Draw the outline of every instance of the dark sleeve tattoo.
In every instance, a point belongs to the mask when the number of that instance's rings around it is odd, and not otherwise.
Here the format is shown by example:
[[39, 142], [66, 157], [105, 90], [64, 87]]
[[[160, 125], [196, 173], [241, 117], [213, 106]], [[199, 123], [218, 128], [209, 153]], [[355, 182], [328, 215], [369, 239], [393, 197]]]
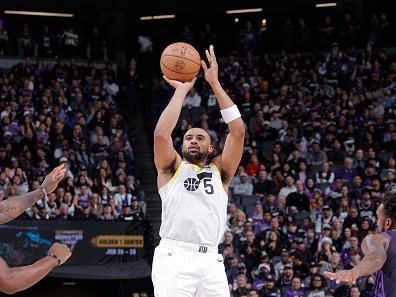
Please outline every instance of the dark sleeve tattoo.
[[6, 223], [14, 219], [24, 212], [28, 208], [32, 206], [45, 195], [43, 193], [39, 188], [38, 190], [32, 191], [22, 195], [16, 196], [0, 202], [0, 224]]

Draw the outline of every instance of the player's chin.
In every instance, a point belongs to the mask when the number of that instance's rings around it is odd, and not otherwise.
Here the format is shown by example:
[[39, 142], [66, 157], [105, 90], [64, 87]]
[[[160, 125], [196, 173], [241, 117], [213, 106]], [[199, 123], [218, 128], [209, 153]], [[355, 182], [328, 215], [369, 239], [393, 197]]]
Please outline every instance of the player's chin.
[[191, 151], [184, 151], [183, 154], [183, 158], [187, 161], [191, 163], [195, 163], [200, 162], [205, 160], [207, 156], [208, 155], [199, 151], [189, 152]]

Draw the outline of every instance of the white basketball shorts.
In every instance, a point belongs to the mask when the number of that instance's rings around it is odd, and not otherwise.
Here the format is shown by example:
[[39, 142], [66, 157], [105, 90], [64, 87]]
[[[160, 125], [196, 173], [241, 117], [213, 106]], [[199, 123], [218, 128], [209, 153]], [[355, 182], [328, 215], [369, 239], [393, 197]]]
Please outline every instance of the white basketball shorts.
[[160, 243], [155, 249], [152, 267], [152, 280], [154, 288], [154, 297], [229, 297], [230, 295], [225, 269], [223, 257], [218, 251], [217, 247], [210, 247], [165, 239], [162, 239]]

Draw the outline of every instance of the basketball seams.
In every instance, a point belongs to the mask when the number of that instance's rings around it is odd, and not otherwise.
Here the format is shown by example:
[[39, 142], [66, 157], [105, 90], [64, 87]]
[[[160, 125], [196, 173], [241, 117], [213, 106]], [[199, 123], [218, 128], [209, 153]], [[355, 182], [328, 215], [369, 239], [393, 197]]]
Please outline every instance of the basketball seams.
[[178, 58], [183, 60], [183, 59], [194, 63], [195, 65], [200, 66], [201, 66], [201, 64], [196, 62], [195, 61], [188, 58], [175, 55], [171, 55], [167, 54], [166, 55], [162, 55], [161, 58], [162, 60], [165, 57], [171, 57]]
[[178, 42], [174, 43], [168, 46], [164, 49], [164, 53], [166, 50], [179, 45], [185, 46], [192, 50], [193, 51], [200, 57], [199, 53], [196, 49], [195, 47], [194, 47], [190, 44], [182, 42]]
[[189, 81], [195, 77], [199, 73], [201, 66], [201, 58], [197, 50], [191, 44], [183, 42], [176, 42], [167, 46], [163, 51], [161, 55], [160, 62], [160, 66], [163, 73], [164, 74], [168, 73], [169, 78], [181, 81]]
[[168, 69], [169, 70], [173, 72], [179, 74], [183, 74], [181, 75], [186, 74], [194, 74], [199, 72], [199, 68], [198, 71], [194, 72], [178, 72], [170, 68], [162, 62], [161, 61], [161, 65]]

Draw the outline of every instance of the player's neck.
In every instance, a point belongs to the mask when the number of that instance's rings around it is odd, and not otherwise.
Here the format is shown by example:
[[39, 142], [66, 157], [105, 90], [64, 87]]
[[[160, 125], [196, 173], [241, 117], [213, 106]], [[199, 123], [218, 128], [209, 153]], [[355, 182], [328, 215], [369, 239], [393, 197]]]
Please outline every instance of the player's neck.
[[194, 163], [184, 159], [184, 161], [190, 164], [197, 166], [201, 168], [204, 168], [207, 164], [207, 160], [205, 159], [204, 161], [198, 162], [194, 162]]

